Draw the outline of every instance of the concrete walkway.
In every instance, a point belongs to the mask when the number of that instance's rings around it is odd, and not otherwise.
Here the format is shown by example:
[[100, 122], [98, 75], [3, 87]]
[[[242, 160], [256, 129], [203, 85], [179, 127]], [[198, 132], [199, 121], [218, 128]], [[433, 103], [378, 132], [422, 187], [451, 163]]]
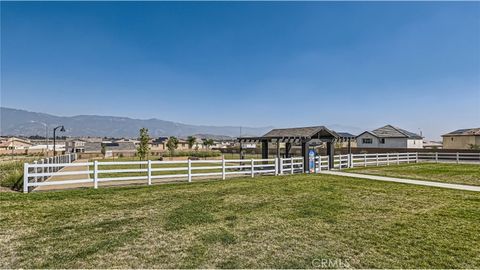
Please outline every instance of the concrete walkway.
[[[45, 182], [53, 183], [55, 182], [69, 180], [73, 180], [90, 179], [90, 176], [88, 172], [89, 169], [88, 166], [77, 166], [73, 167], [65, 167], [57, 172], [78, 172], [78, 174], [72, 175], [66, 175], [62, 176], [60, 175], [56, 175], [52, 176], [45, 180]], [[67, 184], [57, 185], [39, 186], [34, 189], [34, 191], [43, 191], [74, 188], [89, 187], [93, 187], [93, 179], [91, 183], [83, 183]], [[76, 160], [72, 163], [83, 163], [88, 162], [88, 160]]]
[[472, 191], [480, 192], [480, 186], [475, 186], [458, 184], [454, 184], [438, 182], [418, 180], [406, 179], [381, 176], [369, 175], [355, 173], [351, 173], [336, 171], [322, 171], [321, 174], [327, 174], [341, 176], [359, 178], [372, 180], [393, 182], [418, 185], [445, 188], [461, 190]]

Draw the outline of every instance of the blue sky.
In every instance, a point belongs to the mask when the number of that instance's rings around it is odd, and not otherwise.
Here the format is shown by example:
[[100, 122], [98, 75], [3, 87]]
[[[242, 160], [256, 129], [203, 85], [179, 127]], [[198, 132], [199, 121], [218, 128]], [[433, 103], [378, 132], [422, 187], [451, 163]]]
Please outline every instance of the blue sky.
[[156, 118], [194, 124], [260, 126], [272, 125], [278, 127], [334, 124], [369, 129], [391, 124], [416, 132], [422, 131], [427, 138], [439, 138], [440, 134], [456, 129], [480, 126], [480, 2], [449, 3], [445, 2], [414, 3], [346, 2], [239, 2], [231, 3], [141, 2], [52, 2], [46, 3], [24, 2], [1, 2], [1, 106], [62, 115], [91, 114], [125, 116], [135, 118]]

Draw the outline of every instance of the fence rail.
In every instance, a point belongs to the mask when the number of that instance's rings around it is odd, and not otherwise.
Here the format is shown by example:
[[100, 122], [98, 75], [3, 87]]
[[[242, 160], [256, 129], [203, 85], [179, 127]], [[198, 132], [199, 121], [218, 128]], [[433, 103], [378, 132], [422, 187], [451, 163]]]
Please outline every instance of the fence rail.
[[[28, 192], [30, 188], [43, 186], [91, 183], [94, 188], [98, 188], [98, 183], [114, 181], [143, 181], [151, 186], [153, 180], [170, 179], [185, 180], [191, 183], [194, 178], [209, 177], [218, 177], [224, 179], [231, 175], [247, 175], [253, 177], [260, 175], [296, 174], [305, 172], [303, 157], [260, 159], [238, 159], [166, 161], [125, 161], [115, 162], [105, 161], [81, 162], [71, 163], [77, 159], [75, 154], [61, 156], [41, 160], [30, 164], [25, 162], [24, 169], [24, 192]], [[332, 165], [329, 156], [316, 156], [314, 164], [316, 173], [332, 168], [340, 170], [347, 168], [414, 163], [425, 161], [433, 161], [440, 162], [444, 161], [460, 163], [467, 162], [475, 162], [480, 165], [480, 153], [394, 153], [334, 155]]]
[[[77, 184], [91, 183], [94, 188], [98, 188], [99, 183], [114, 181], [145, 181], [146, 184], [151, 185], [153, 180], [166, 179], [177, 179], [182, 178], [189, 182], [196, 178], [214, 176], [224, 179], [228, 176], [233, 175], [247, 175], [253, 178], [257, 175], [270, 175], [303, 173], [303, 158], [299, 157], [272, 159], [203, 160], [163, 161], [135, 161], [105, 162], [98, 161], [77, 163], [66, 163], [44, 164], [35, 163], [31, 164], [25, 163], [24, 168], [24, 192], [28, 192], [30, 188], [42, 186]], [[44, 179], [53, 179], [53, 177], [64, 177], [79, 178], [75, 179], [40, 181], [36, 181], [40, 176]], [[46, 170], [46, 168], [57, 168], [50, 170]], [[59, 168], [66, 168], [66, 170], [59, 170]]]
[[[74, 153], [68, 154], [57, 156], [44, 158], [39, 160], [34, 161], [29, 167], [25, 163], [24, 170], [24, 176], [27, 175], [32, 177], [31, 181], [36, 184], [36, 183], [40, 183], [48, 179], [50, 175], [57, 172], [63, 168], [67, 164], [71, 164], [77, 159], [77, 155]], [[23, 189], [24, 192], [28, 192], [29, 186], [24, 184]]]
[[[333, 160], [334, 160], [333, 168], [341, 170], [341, 169], [348, 168], [372, 166], [391, 165], [407, 163], [416, 163], [425, 161], [465, 163], [475, 163], [480, 164], [480, 153], [440, 153], [436, 152], [426, 153], [410, 152], [408, 153], [389, 153], [367, 154], [357, 154], [335, 155]], [[322, 156], [319, 158], [327, 158], [326, 156]], [[318, 161], [316, 165], [318, 167]]]

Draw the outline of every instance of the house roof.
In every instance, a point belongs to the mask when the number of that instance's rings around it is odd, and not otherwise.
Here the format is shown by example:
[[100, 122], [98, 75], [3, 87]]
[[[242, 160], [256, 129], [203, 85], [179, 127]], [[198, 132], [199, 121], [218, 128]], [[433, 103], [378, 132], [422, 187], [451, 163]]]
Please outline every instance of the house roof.
[[338, 135], [343, 138], [352, 138], [356, 137], [356, 136], [350, 133], [346, 132], [337, 132]]
[[33, 145], [29, 140], [21, 139], [23, 138], [11, 137], [0, 138], [0, 146], [10, 146], [16, 142], [27, 144], [29, 145]]
[[386, 125], [386, 126], [376, 129], [370, 132], [369, 132], [377, 137], [382, 138], [400, 138], [417, 139], [421, 139], [423, 138], [419, 135], [412, 132], [407, 131], [403, 129], [395, 127], [391, 125]]
[[452, 132], [442, 135], [443, 136], [480, 136], [480, 128], [472, 128], [468, 129], [462, 129], [456, 130]]
[[332, 135], [336, 137], [339, 135], [335, 133], [336, 132], [330, 130], [323, 126], [314, 126], [312, 127], [287, 128], [279, 129], [274, 129], [262, 136], [262, 137], [267, 138], [291, 137], [310, 138], [315, 135], [321, 132], [324, 133]]

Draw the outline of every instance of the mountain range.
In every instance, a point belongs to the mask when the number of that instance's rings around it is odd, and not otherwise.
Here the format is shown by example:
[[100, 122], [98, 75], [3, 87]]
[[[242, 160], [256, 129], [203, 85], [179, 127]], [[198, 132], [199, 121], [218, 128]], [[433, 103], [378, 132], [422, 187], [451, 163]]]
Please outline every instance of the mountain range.
[[[33, 136], [37, 135], [41, 136], [45, 136], [45, 123], [48, 127], [49, 136], [52, 136], [52, 129], [59, 125], [63, 125], [66, 129], [65, 133], [57, 134], [60, 136], [79, 136], [129, 138], [137, 138], [140, 128], [148, 128], [151, 137], [171, 136], [175, 136], [184, 138], [191, 135], [201, 138], [206, 138], [223, 139], [231, 137], [238, 137], [240, 133], [240, 126], [222, 126], [192, 125], [157, 119], [136, 119], [125, 117], [90, 115], [64, 116], [59, 116], [43, 113], [3, 107], [0, 107], [0, 135], [5, 136], [11, 135], [16, 136]], [[261, 136], [273, 128], [271, 125], [264, 127], [241, 127], [242, 136]], [[326, 126], [336, 131], [357, 134], [364, 131], [356, 127], [352, 127], [334, 124]]]
[[[105, 116], [91, 115], [65, 116], [57, 116], [49, 114], [2, 107], [0, 109], [0, 135], [31, 136], [37, 135], [41, 136], [45, 136], [45, 123], [48, 127], [49, 136], [52, 136], [52, 129], [59, 125], [63, 125], [66, 130], [64, 134], [59, 132], [58, 136], [82, 136], [117, 137], [136, 138], [139, 133], [139, 129], [144, 127], [149, 129], [150, 137], [170, 136], [185, 137], [191, 135], [197, 135], [201, 137], [217, 138], [222, 137], [238, 137], [240, 133], [240, 126], [221, 126], [191, 125], [157, 119], [134, 119], [126, 117]], [[259, 136], [269, 131], [273, 127], [242, 127], [242, 136]]]

